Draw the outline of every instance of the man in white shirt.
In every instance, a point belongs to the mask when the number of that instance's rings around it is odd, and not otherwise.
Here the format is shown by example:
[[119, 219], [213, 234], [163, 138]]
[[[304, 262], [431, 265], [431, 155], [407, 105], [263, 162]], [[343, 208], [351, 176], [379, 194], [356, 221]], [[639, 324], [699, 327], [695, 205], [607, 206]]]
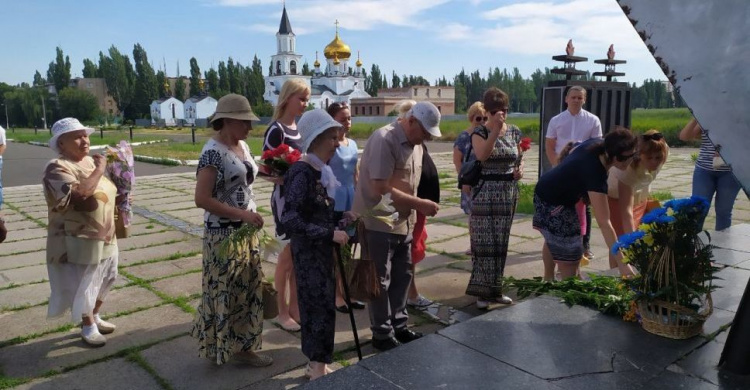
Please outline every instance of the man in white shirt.
[[[568, 89], [565, 99], [567, 110], [557, 115], [550, 120], [547, 130], [545, 142], [545, 149], [546, 155], [552, 167], [557, 165], [560, 152], [570, 142], [582, 142], [590, 139], [603, 137], [600, 120], [597, 116], [583, 109], [586, 99], [586, 90], [580, 86], [573, 86]], [[585, 251], [584, 256], [592, 260], [594, 256], [590, 249], [591, 217], [590, 206], [586, 206], [586, 213], [587, 227], [583, 239], [583, 243]]]
[[0, 125], [0, 209], [2, 209], [3, 201], [3, 197], [2, 176], [3, 154], [6, 148], [7, 141], [6, 140], [6, 132], [4, 128]]
[[582, 142], [594, 138], [602, 138], [603, 135], [599, 118], [595, 115], [582, 108], [586, 101], [586, 91], [583, 87], [577, 86], [571, 86], [567, 92], [565, 99], [567, 106], [567, 110], [557, 115], [550, 120], [547, 130], [545, 144], [545, 149], [547, 157], [553, 167], [557, 165], [559, 154], [566, 145], [570, 142]]

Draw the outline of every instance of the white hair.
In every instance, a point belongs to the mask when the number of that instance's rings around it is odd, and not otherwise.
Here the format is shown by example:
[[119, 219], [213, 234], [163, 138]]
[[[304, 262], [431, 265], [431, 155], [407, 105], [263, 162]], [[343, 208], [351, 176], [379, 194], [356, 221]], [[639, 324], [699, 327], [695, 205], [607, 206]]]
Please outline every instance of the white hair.
[[417, 102], [410, 99], [406, 99], [399, 102], [395, 105], [394, 109], [397, 113], [398, 119], [403, 119], [407, 117], [407, 114], [411, 109]]

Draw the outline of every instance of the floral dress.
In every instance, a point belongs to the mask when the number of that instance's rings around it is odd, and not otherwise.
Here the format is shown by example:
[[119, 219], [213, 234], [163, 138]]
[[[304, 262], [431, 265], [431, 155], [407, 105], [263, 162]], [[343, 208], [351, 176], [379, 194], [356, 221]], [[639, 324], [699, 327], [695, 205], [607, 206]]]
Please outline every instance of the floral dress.
[[[219, 365], [227, 362], [235, 349], [250, 351], [260, 349], [263, 320], [262, 283], [263, 275], [258, 247], [248, 245], [248, 250], [232, 253], [228, 256], [221, 256], [218, 245], [236, 229], [242, 226], [242, 222], [212, 214], [206, 210], [204, 217], [202, 298], [197, 308], [197, 313], [191, 335], [199, 340], [199, 356], [207, 358]], [[254, 197], [251, 186], [257, 174], [257, 168], [246, 144], [240, 141], [245, 156], [237, 156], [224, 145], [212, 139], [204, 146], [199, 162], [197, 172], [209, 166], [216, 168], [217, 175], [212, 192], [212, 197], [232, 207], [255, 211]]]
[[[516, 162], [519, 156], [518, 149], [521, 133], [517, 126], [509, 124], [506, 133], [497, 139], [489, 158], [482, 163], [482, 179], [472, 190], [472, 202], [470, 220], [470, 236], [473, 268], [466, 294], [486, 299], [492, 299], [502, 296], [501, 280], [504, 273], [511, 227], [519, 195], [518, 184], [512, 177]], [[471, 137], [478, 136], [486, 139], [489, 134], [486, 127], [480, 126], [475, 129]]]
[[304, 161], [294, 163], [285, 176], [284, 187], [285, 208], [281, 218], [285, 230], [290, 237], [292, 256], [297, 283], [297, 290], [301, 323], [302, 351], [311, 361], [331, 363], [333, 354], [335, 330], [335, 309], [334, 246], [332, 241], [334, 229], [334, 200], [330, 198], [320, 181], [321, 173]]

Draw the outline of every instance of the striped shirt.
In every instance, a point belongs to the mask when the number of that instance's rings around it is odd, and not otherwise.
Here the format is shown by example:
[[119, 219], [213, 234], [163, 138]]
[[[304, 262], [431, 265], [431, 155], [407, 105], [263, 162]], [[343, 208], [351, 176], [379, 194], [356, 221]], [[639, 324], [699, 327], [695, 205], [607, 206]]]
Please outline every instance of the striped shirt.
[[707, 131], [703, 130], [701, 132], [701, 141], [699, 153], [696, 162], [696, 166], [707, 170], [716, 171], [731, 171], [731, 167], [727, 165], [723, 165], [718, 167], [714, 167], [714, 156], [719, 157], [712, 142], [707, 135]]

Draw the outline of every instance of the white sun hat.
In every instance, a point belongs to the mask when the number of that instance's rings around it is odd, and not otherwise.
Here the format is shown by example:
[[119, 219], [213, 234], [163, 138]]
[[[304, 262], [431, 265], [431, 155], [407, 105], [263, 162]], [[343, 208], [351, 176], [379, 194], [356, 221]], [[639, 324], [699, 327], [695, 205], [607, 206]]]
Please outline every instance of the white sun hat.
[[76, 118], [69, 117], [61, 119], [54, 123], [51, 130], [53, 135], [49, 141], [49, 147], [56, 152], [60, 153], [57, 143], [60, 136], [64, 134], [81, 130], [85, 130], [88, 136], [96, 130], [85, 126]]
[[324, 109], [315, 109], [314, 110], [306, 111], [297, 123], [297, 128], [300, 133], [302, 140], [302, 152], [307, 153], [308, 149], [315, 138], [316, 138], [330, 128], [341, 128], [342, 126], [339, 122], [335, 121]]

